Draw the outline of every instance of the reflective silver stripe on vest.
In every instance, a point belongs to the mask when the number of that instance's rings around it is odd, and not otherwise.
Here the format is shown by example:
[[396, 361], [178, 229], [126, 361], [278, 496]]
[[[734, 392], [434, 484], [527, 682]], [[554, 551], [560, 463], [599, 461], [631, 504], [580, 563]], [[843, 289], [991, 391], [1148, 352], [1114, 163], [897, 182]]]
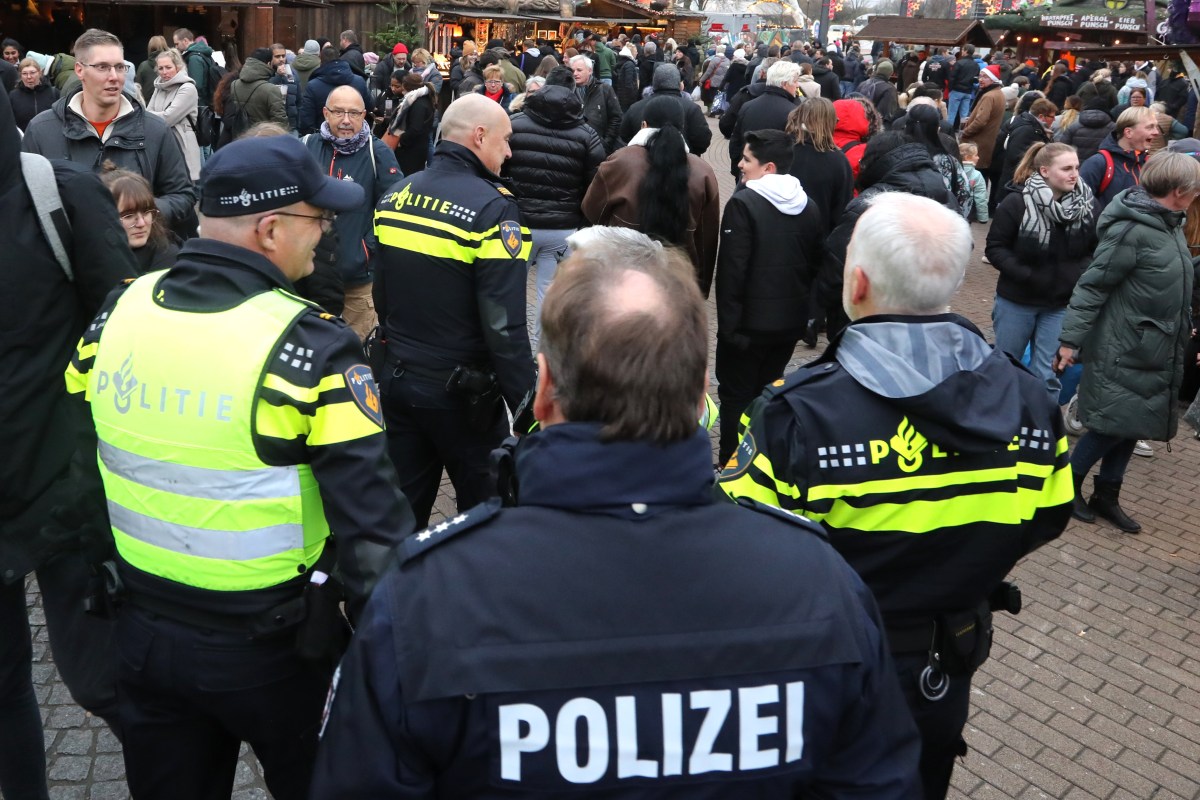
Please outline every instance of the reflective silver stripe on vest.
[[177, 554], [230, 561], [246, 561], [275, 555], [304, 547], [304, 533], [302, 524], [284, 524], [242, 531], [211, 530], [182, 525], [161, 520], [138, 513], [109, 500], [108, 507], [112, 527], [139, 541]]
[[106, 468], [117, 476], [154, 490], [191, 497], [231, 502], [247, 500], [264, 500], [297, 497], [300, 493], [299, 475], [295, 467], [266, 467], [249, 470], [221, 470], [170, 463], [141, 456], [103, 441], [99, 442], [99, 454]]

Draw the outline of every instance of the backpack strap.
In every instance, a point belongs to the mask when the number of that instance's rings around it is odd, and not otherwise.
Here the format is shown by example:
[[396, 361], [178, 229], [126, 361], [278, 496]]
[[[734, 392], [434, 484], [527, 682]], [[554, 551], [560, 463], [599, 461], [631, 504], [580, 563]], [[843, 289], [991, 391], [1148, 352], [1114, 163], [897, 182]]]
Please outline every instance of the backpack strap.
[[1101, 150], [1100, 152], [1104, 159], [1105, 163], [1105, 172], [1100, 184], [1098, 194], [1103, 194], [1110, 185], [1114, 175], [1115, 169], [1115, 164], [1111, 153], [1107, 150]]
[[40, 155], [21, 152], [21, 163], [24, 180], [33, 201], [41, 229], [68, 281], [74, 281], [74, 275], [68, 251], [68, 244], [72, 239], [71, 226], [64, 209], [52, 166], [48, 160]]

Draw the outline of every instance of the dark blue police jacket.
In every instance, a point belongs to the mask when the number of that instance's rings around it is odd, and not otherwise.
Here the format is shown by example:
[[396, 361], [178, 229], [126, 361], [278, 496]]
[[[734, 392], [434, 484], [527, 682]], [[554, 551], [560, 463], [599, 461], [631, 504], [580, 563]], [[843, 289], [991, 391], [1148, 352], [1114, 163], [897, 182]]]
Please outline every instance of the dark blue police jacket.
[[601, 443], [595, 424], [565, 423], [525, 438], [517, 452], [520, 508], [485, 504], [405, 540], [402, 564], [385, 576], [372, 597], [332, 690], [313, 786], [313, 798], [512, 798], [566, 796], [618, 798], [907, 798], [919, 796], [917, 735], [893, 672], [873, 597], [814, 525], [783, 512], [712, 502], [711, 444], [705, 434], [665, 447], [635, 442]]

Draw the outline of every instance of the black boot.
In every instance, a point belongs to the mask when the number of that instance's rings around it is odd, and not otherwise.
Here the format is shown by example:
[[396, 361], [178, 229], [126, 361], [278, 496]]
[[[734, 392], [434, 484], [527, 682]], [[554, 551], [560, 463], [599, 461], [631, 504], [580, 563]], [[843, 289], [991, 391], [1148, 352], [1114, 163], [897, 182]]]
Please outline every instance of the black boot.
[[1082, 496], [1082, 484], [1087, 476], [1072, 472], [1074, 488], [1074, 498], [1072, 512], [1072, 516], [1076, 519], [1088, 523], [1095, 523], [1095, 515]]
[[1141, 525], [1128, 516], [1120, 506], [1119, 501], [1120, 490], [1122, 485], [1122, 481], [1106, 481], [1096, 477], [1094, 481], [1094, 493], [1088, 505], [1096, 515], [1113, 523], [1123, 532], [1133, 534], [1140, 533]]

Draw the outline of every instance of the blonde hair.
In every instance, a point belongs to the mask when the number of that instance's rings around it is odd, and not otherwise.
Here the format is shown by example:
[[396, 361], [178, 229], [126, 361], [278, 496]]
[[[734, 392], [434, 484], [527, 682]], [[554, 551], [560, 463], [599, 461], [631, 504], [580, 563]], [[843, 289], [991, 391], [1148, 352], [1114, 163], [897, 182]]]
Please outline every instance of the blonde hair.
[[1037, 171], [1051, 166], [1055, 159], [1066, 154], [1078, 154], [1074, 147], [1065, 143], [1055, 142], [1050, 143], [1036, 142], [1028, 149], [1015, 169], [1013, 180], [1014, 184], [1023, 184]]
[[185, 69], [183, 60], [178, 50], [174, 48], [169, 48], [155, 55], [155, 64], [160, 59], [167, 58], [171, 61], [177, 70], [181, 71]]
[[837, 149], [833, 140], [833, 132], [837, 122], [837, 115], [832, 102], [823, 97], [814, 97], [806, 100], [790, 112], [787, 119], [786, 132], [799, 144], [809, 143], [817, 152], [829, 152]]
[[961, 142], [959, 145], [959, 153], [962, 160], [970, 159], [978, 157], [978, 146], [972, 142]]
[[431, 64], [433, 60], [430, 52], [424, 48], [416, 48], [410, 55], [410, 60], [415, 64], [419, 58], [425, 65]]
[[1118, 141], [1124, 137], [1127, 129], [1136, 127], [1147, 119], [1153, 119], [1157, 123], [1155, 112], [1148, 106], [1131, 107], [1121, 112], [1116, 121], [1114, 136]]
[[483, 76], [485, 80], [492, 79], [498, 79], [502, 80], [503, 76], [503, 70], [498, 65], [492, 64], [483, 68]]

